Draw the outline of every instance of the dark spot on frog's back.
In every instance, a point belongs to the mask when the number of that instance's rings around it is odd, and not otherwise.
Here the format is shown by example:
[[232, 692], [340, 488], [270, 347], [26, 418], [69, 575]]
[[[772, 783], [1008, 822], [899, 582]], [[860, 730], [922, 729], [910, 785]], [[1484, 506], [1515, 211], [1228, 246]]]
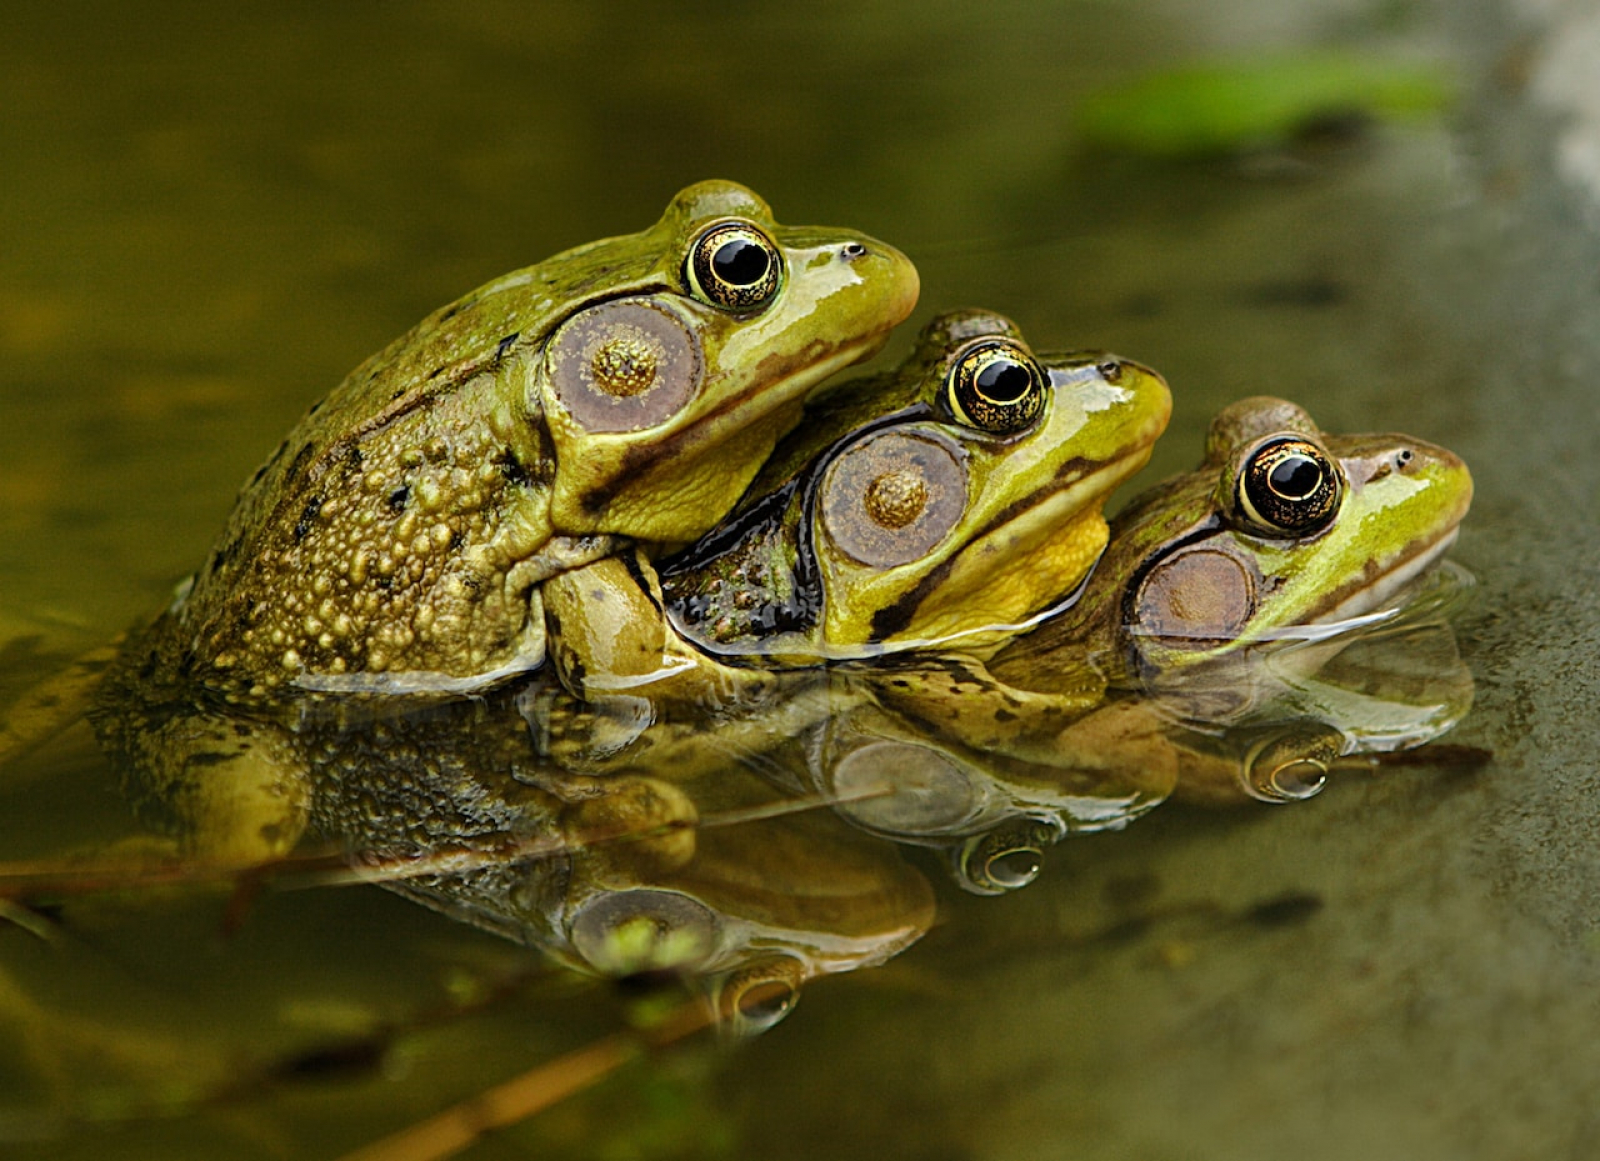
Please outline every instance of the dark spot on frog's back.
[[272, 466], [279, 462], [287, 450], [289, 445], [286, 438], [277, 446], [267, 460], [261, 464], [252, 477], [247, 487], [252, 487], [258, 484]]
[[494, 461], [499, 467], [503, 478], [507, 484], [516, 487], [525, 487], [532, 482], [533, 477], [512, 448], [506, 448]]
[[387, 506], [392, 511], [398, 513], [403, 511], [407, 506], [410, 496], [410, 485], [403, 484], [391, 492], [386, 499]]
[[214, 573], [225, 569], [233, 563], [236, 558], [240, 548], [240, 537], [236, 536], [231, 536], [214, 550], [208, 564], [209, 570]]
[[308, 442], [300, 448], [283, 476], [282, 485], [289, 486], [304, 469], [314, 455], [314, 447], [312, 443]]
[[293, 531], [293, 539], [297, 544], [303, 541], [315, 525], [324, 502], [324, 497], [319, 495], [311, 498], [306, 504], [302, 511]]

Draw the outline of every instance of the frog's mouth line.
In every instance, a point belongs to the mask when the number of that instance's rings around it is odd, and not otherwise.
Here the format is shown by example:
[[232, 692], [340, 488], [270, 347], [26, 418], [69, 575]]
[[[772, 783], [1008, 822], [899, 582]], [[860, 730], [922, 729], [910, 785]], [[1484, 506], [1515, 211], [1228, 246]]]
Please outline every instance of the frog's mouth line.
[[792, 393], [803, 393], [840, 371], [872, 356], [882, 349], [889, 335], [887, 330], [860, 338], [837, 348], [834, 353], [812, 362], [808, 362], [774, 379], [761, 391], [731, 400], [722, 407], [698, 419], [693, 427], [700, 428], [708, 421], [732, 417], [736, 419], [746, 410], [761, 407], [770, 410], [774, 396], [788, 402]]
[[1299, 625], [1285, 627], [1262, 634], [1262, 638], [1320, 639], [1341, 634], [1362, 626], [1388, 620], [1402, 611], [1390, 603], [1395, 594], [1433, 566], [1456, 541], [1460, 525], [1454, 525], [1436, 539], [1399, 561], [1348, 596]]

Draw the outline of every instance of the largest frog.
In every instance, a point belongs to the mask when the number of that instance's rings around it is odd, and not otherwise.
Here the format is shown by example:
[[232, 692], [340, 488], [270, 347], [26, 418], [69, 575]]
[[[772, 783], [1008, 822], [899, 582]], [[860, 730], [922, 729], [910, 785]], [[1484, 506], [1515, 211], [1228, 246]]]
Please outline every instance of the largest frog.
[[584, 245], [492, 282], [433, 314], [362, 365], [300, 421], [246, 486], [212, 554], [156, 629], [149, 669], [250, 701], [287, 686], [316, 689], [468, 689], [538, 665], [545, 654], [540, 582], [614, 552], [619, 536], [654, 544], [686, 543], [706, 531], [732, 506], [818, 381], [875, 351], [915, 304], [915, 268], [896, 250], [847, 230], [779, 227], [762, 199], [739, 185], [717, 181], [690, 186], [647, 231]]

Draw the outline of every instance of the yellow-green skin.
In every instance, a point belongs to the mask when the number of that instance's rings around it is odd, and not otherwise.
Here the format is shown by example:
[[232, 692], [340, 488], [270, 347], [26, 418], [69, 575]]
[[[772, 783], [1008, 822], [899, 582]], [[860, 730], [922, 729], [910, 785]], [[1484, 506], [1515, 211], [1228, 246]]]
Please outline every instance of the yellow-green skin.
[[[1324, 435], [1303, 409], [1280, 399], [1256, 396], [1231, 405], [1213, 420], [1202, 465], [1138, 495], [1112, 524], [1112, 543], [1081, 601], [1068, 613], [1009, 645], [992, 659], [991, 671], [1026, 684], [1080, 682], [1086, 669], [1123, 688], [1146, 688], [1154, 681], [1171, 682], [1299, 629], [1361, 616], [1377, 607], [1402, 583], [1434, 563], [1453, 540], [1472, 498], [1472, 479], [1464, 462], [1447, 450], [1401, 434]], [[1244, 461], [1260, 446], [1281, 436], [1300, 437], [1323, 448], [1343, 479], [1339, 500], [1326, 525], [1307, 535], [1270, 534], [1239, 507], [1237, 487]]]
[[[245, 488], [211, 556], [155, 632], [157, 669], [242, 700], [286, 689], [469, 689], [539, 664], [545, 651], [540, 582], [613, 552], [622, 536], [660, 546], [686, 542], [706, 531], [730, 508], [783, 432], [797, 420], [804, 393], [835, 370], [872, 353], [915, 303], [916, 271], [898, 251], [848, 230], [779, 227], [759, 197], [732, 182], [704, 182], [682, 191], [649, 230], [585, 245], [496, 280], [435, 313], [356, 370], [303, 418]], [[698, 347], [698, 384], [677, 410], [650, 426], [590, 431], [564, 402], [552, 370], [563, 323], [617, 299], [650, 308]], [[775, 296], [755, 309], [726, 309], [697, 296], [685, 273], [688, 251], [710, 226], [723, 221], [749, 224], [777, 245], [783, 277]], [[610, 347], [611, 372], [595, 357], [592, 372], [625, 394], [638, 346]]]
[[[793, 438], [780, 446], [733, 519], [655, 572], [647, 562], [612, 561], [547, 585], [548, 610], [559, 641], [552, 655], [569, 688], [590, 694], [624, 685], [654, 697], [691, 672], [724, 671], [719, 655], [781, 668], [904, 650], [935, 648], [972, 652], [991, 649], [1080, 584], [1107, 542], [1102, 506], [1114, 487], [1144, 464], [1170, 413], [1170, 393], [1156, 372], [1098, 352], [1038, 358], [1047, 383], [1044, 409], [1027, 429], [1000, 436], [963, 424], [939, 408], [952, 367], [975, 344], [1001, 337], [1027, 352], [1015, 323], [989, 312], [967, 311], [940, 316], [925, 329], [916, 352], [894, 373], [829, 389]], [[959, 467], [959, 484], [948, 498], [956, 513], [937, 544], [892, 564], [863, 561], [839, 545], [839, 522], [873, 519], [840, 483], [842, 471], [864, 444], [886, 438], [935, 444]], [[692, 599], [703, 612], [691, 619], [683, 613]]]

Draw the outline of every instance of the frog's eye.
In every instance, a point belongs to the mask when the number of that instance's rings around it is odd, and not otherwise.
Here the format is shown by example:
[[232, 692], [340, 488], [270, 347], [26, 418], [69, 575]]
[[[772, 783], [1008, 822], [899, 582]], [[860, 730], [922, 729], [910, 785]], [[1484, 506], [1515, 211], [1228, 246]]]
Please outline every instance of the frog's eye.
[[804, 966], [798, 960], [788, 956], [774, 956], [754, 962], [735, 972], [723, 982], [718, 994], [718, 1012], [728, 1029], [744, 1036], [766, 1031], [785, 1017], [793, 1008], [799, 997], [799, 985], [805, 974]]
[[946, 405], [951, 415], [960, 422], [993, 434], [1008, 435], [1029, 427], [1041, 413], [1045, 400], [1046, 382], [1043, 372], [1031, 355], [1018, 344], [1002, 340], [977, 343], [959, 355], [946, 377]]
[[1254, 449], [1246, 459], [1236, 481], [1236, 496], [1239, 512], [1262, 533], [1271, 536], [1303, 536], [1325, 528], [1337, 512], [1343, 489], [1343, 478], [1337, 465], [1319, 445], [1299, 437], [1285, 436], [1270, 439]]
[[691, 293], [708, 304], [734, 312], [754, 311], [763, 307], [778, 293], [782, 280], [782, 260], [777, 246], [758, 229], [742, 221], [715, 225], [702, 233], [691, 248], [686, 265], [686, 277]]
[[945, 539], [966, 509], [967, 472], [960, 451], [942, 440], [921, 433], [887, 430], [868, 436], [844, 449], [828, 468], [822, 482], [820, 497], [821, 522], [835, 545], [858, 563], [878, 568], [891, 568], [920, 559]]
[[1044, 848], [1052, 844], [1057, 837], [1051, 828], [1036, 820], [1028, 819], [1008, 824], [968, 840], [960, 849], [957, 856], [957, 874], [962, 886], [977, 894], [997, 894], [1018, 889], [1031, 883], [1042, 869]]

